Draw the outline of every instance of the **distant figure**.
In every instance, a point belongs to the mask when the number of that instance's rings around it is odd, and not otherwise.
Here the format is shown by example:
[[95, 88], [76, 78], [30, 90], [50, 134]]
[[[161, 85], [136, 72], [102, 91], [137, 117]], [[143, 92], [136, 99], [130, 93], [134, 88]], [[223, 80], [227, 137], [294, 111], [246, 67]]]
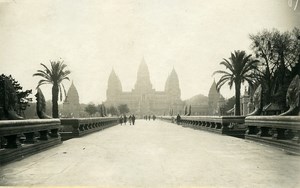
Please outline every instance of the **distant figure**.
[[135, 117], [133, 113], [132, 118], [132, 122], [134, 126], [135, 123]]
[[151, 119], [151, 115], [149, 115], [148, 118], [149, 122]]
[[126, 125], [127, 119], [126, 115], [124, 113], [124, 117], [123, 120], [125, 125]]
[[119, 118], [119, 122], [122, 126], [123, 120], [122, 114]]
[[131, 125], [132, 120], [132, 116], [130, 115], [128, 118], [129, 124]]
[[156, 118], [156, 117], [154, 114], [152, 117], [154, 122]]
[[179, 126], [181, 119], [181, 118], [179, 114], [178, 114], [176, 118], [176, 121]]

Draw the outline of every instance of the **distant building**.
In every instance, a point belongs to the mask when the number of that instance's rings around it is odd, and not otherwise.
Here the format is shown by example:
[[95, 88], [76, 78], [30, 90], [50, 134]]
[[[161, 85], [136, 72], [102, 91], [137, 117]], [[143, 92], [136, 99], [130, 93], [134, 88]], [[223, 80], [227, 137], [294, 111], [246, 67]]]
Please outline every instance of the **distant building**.
[[130, 112], [140, 116], [153, 114], [160, 115], [169, 115], [169, 111], [173, 111], [173, 116], [180, 112], [183, 108], [184, 104], [181, 99], [181, 89], [180, 91], [178, 76], [174, 68], [171, 72], [165, 84], [165, 91], [156, 91], [152, 87], [148, 67], [144, 59], [143, 59], [138, 69], [137, 78], [134, 89], [130, 92], [124, 92], [122, 89], [122, 85], [120, 80], [113, 69], [108, 80], [108, 86], [106, 94], [107, 98], [105, 105], [108, 107], [112, 105], [116, 107], [121, 104], [127, 104], [130, 110]]
[[225, 103], [225, 100], [223, 96], [217, 91], [216, 86], [216, 82], [214, 81], [211, 86], [209, 92], [208, 97], [201, 94], [196, 95], [184, 101], [186, 106], [187, 106], [191, 105], [192, 111], [191, 109], [192, 113], [191, 115], [222, 115], [226, 112], [222, 112], [223, 107]]
[[198, 94], [186, 100], [185, 99], [185, 104], [187, 107], [191, 105], [191, 115], [208, 115], [208, 97], [201, 94]]
[[67, 95], [65, 101], [63, 103], [62, 113], [62, 117], [66, 117], [70, 118], [75, 117], [79, 117], [80, 113], [79, 95], [77, 90], [73, 82], [72, 83], [67, 93]]
[[224, 106], [225, 101], [224, 97], [217, 91], [216, 84], [215, 79], [211, 86], [209, 91], [208, 98], [208, 115], [221, 115], [221, 110], [223, 104]]

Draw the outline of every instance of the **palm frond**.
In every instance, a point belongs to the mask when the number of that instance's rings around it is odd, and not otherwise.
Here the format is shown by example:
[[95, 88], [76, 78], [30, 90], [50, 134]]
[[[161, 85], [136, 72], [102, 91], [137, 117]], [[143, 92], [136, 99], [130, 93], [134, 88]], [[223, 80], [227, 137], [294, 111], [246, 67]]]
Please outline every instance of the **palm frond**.
[[225, 71], [219, 70], [217, 72], [216, 70], [213, 74], [213, 75], [218, 74], [222, 74], [229, 75], [231, 74]]

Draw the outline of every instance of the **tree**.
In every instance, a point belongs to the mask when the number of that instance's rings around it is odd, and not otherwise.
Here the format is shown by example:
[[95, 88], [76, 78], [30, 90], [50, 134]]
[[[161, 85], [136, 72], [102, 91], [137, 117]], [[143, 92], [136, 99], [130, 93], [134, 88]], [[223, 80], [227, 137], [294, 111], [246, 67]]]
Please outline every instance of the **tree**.
[[226, 112], [230, 110], [234, 107], [235, 101], [235, 96], [234, 96], [230, 98], [225, 102], [224, 109], [225, 113]]
[[97, 112], [97, 106], [96, 108], [95, 104], [89, 104], [85, 107], [85, 111], [91, 116]]
[[129, 112], [130, 111], [127, 105], [128, 104], [120, 104], [118, 107], [118, 109], [120, 113], [121, 114], [125, 114]]
[[50, 61], [51, 67], [49, 68], [45, 65], [41, 63], [41, 64], [44, 69], [45, 70], [37, 70], [37, 73], [33, 74], [33, 76], [39, 76], [43, 78], [38, 82], [38, 87], [45, 84], [52, 84], [52, 114], [53, 118], [57, 118], [59, 117], [58, 104], [58, 96], [60, 93], [60, 100], [62, 100], [62, 89], [63, 89], [65, 96], [66, 94], [64, 87], [62, 83], [63, 80], [69, 80], [68, 74], [72, 73], [68, 70], [64, 70], [67, 66], [63, 61], [59, 60], [57, 61]]
[[97, 111], [98, 111], [101, 117], [103, 117], [107, 116], [107, 112], [106, 108], [104, 104], [99, 104], [97, 107]]
[[274, 28], [272, 31], [266, 30], [261, 31], [256, 34], [251, 34], [250, 38], [252, 42], [251, 47], [253, 51], [256, 56], [260, 61], [259, 72], [258, 76], [262, 85], [264, 95], [263, 99], [264, 105], [268, 104], [272, 102], [276, 103], [283, 108], [285, 107], [285, 97], [288, 85], [294, 77], [299, 71], [300, 47], [300, 40], [299, 42], [300, 31], [297, 27], [291, 32], [287, 31], [282, 33]]
[[118, 110], [115, 106], [111, 106], [107, 109], [107, 113], [111, 114], [112, 115], [118, 115]]
[[222, 71], [224, 70], [215, 71], [214, 74], [223, 74], [220, 79], [217, 83], [216, 85], [218, 92], [222, 86], [227, 82], [231, 90], [234, 84], [235, 86], [235, 95], [236, 99], [235, 102], [236, 106], [235, 111], [235, 115], [240, 115], [240, 96], [241, 84], [245, 82], [245, 81], [250, 85], [248, 86], [252, 87], [255, 81], [255, 75], [253, 74], [253, 70], [257, 70], [257, 64], [259, 61], [251, 58], [251, 55], [247, 55], [244, 51], [236, 51], [233, 53], [231, 53], [231, 58], [230, 56], [229, 60], [225, 59], [220, 64], [220, 65], [224, 65], [229, 71]]
[[103, 112], [103, 117], [107, 116], [107, 112], [106, 108], [104, 104], [102, 104]]

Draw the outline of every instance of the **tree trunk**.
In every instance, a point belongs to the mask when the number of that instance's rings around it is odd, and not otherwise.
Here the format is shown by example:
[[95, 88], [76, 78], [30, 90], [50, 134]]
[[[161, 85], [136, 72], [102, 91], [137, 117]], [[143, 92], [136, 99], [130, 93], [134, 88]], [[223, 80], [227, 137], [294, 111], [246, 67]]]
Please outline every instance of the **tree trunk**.
[[55, 84], [54, 82], [52, 89], [52, 117], [55, 118], [59, 118], [58, 105], [58, 95], [59, 91], [58, 84]]
[[240, 92], [241, 84], [238, 80], [238, 82], [235, 82], [235, 115], [239, 116], [240, 114], [241, 116], [240, 107]]

